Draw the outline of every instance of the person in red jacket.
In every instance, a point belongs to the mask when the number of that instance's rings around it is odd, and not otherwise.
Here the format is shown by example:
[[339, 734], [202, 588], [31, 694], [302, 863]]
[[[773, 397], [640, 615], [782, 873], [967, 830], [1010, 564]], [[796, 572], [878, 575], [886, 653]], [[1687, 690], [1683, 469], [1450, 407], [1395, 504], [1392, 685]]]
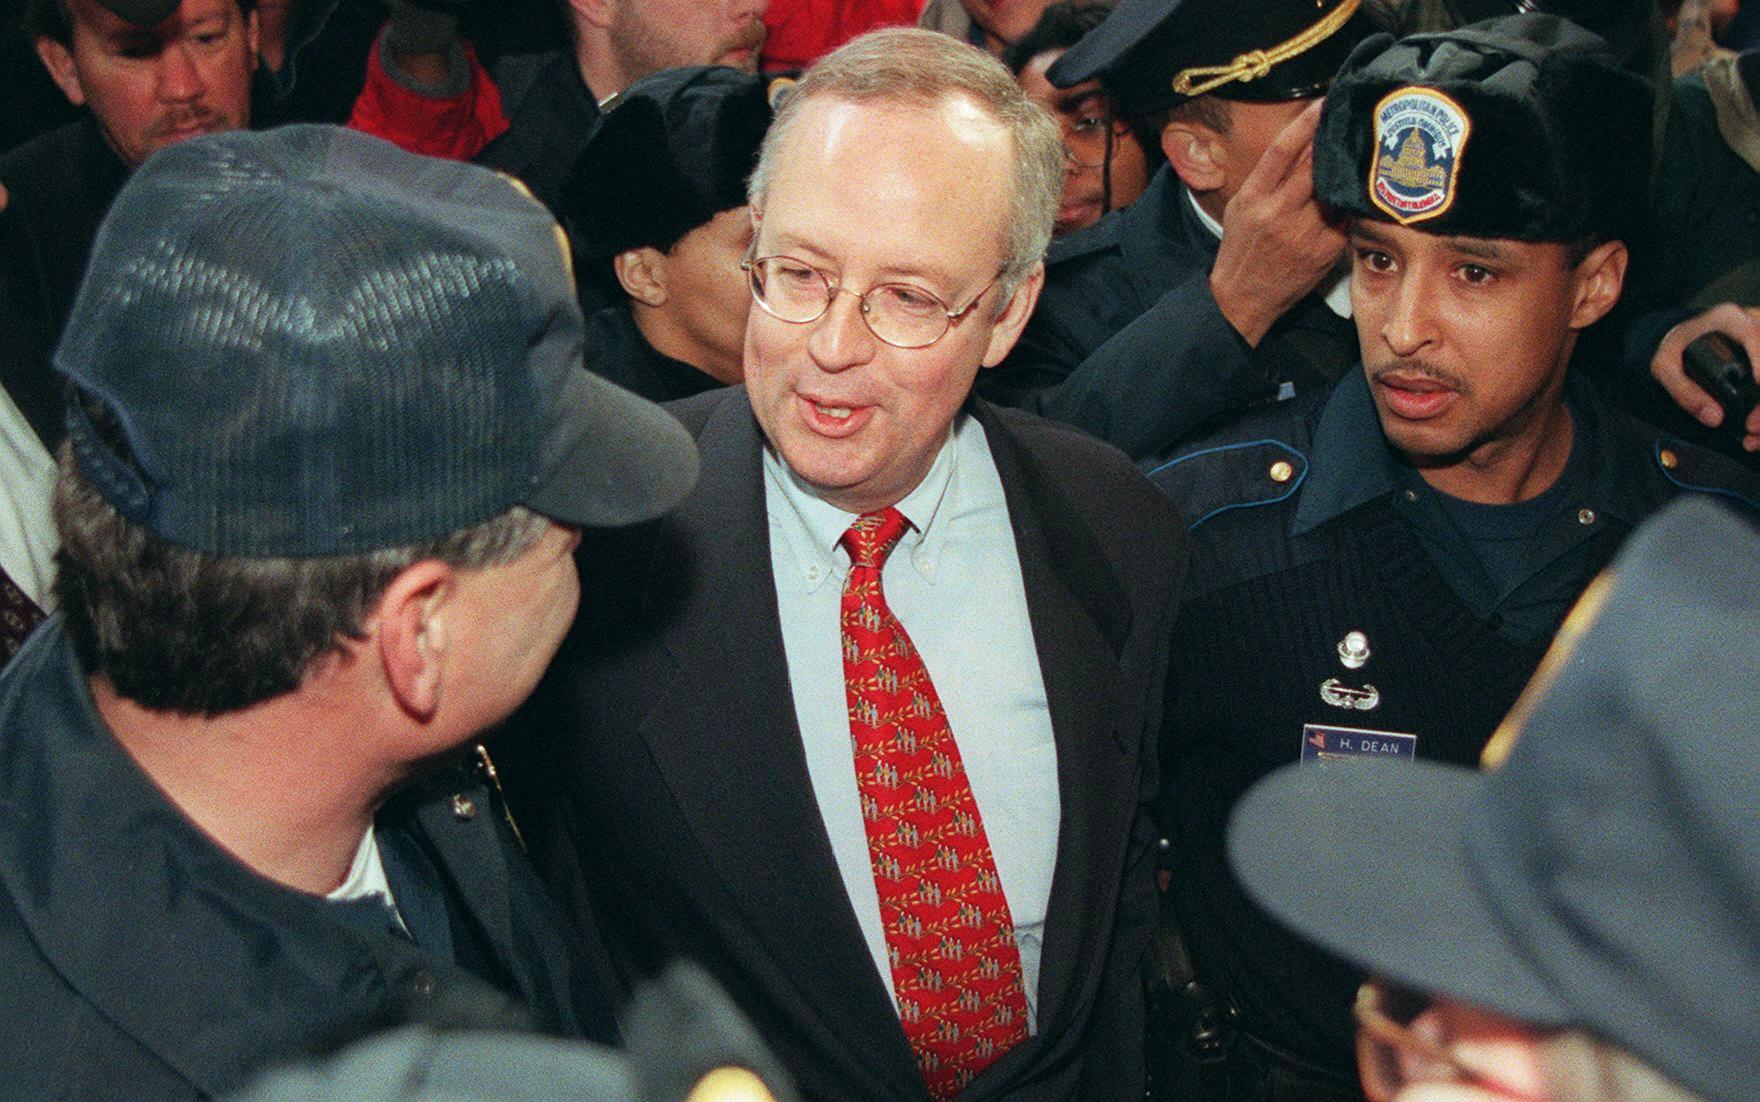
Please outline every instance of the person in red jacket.
[[923, 0], [772, 0], [764, 21], [769, 31], [761, 62], [765, 72], [784, 72], [803, 69], [825, 54], [864, 32], [886, 26], [904, 26], [916, 23], [923, 7]]

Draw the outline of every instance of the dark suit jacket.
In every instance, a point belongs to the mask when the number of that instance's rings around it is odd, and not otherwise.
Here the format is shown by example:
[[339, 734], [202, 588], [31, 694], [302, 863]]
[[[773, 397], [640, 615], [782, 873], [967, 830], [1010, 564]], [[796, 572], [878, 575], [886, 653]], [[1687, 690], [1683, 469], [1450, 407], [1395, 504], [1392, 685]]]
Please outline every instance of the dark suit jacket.
[[[546, 816], [545, 837], [533, 838], [556, 886], [580, 908], [594, 908], [626, 977], [652, 973], [676, 955], [699, 961], [724, 985], [812, 1098], [893, 1100], [927, 1097], [892, 1001], [861, 936], [815, 802], [789, 684], [771, 567], [758, 429], [741, 386], [672, 404], [702, 448], [704, 480], [674, 514], [641, 528], [589, 534], [579, 556], [585, 590], [578, 624], [505, 749], [498, 751], [520, 821]], [[962, 1099], [1140, 1099], [1144, 1032], [1138, 966], [1153, 917], [1152, 836], [1143, 812], [1152, 788], [1171, 617], [1186, 555], [1182, 523], [1119, 453], [1068, 428], [975, 401], [969, 407], [986, 433], [1006, 493], [1056, 740], [1062, 817], [1039, 983], [1038, 1033], [999, 1060], [963, 1092]]]

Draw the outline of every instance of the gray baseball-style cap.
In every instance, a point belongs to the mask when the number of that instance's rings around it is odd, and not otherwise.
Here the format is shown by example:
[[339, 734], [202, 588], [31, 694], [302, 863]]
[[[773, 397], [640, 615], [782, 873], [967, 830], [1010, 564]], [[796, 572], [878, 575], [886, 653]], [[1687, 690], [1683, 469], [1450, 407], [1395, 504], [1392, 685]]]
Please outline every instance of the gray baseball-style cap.
[[694, 442], [671, 415], [581, 368], [583, 329], [563, 237], [547, 210], [510, 179], [480, 167], [413, 155], [375, 138], [335, 127], [297, 126], [266, 132], [231, 132], [180, 143], [151, 156], [122, 190], [102, 226], [55, 362], [76, 390], [68, 408], [69, 435], [81, 470], [122, 514], [165, 540], [214, 554], [253, 557], [347, 554], [425, 542], [522, 505], [562, 522], [592, 526], [624, 525], [660, 515], [690, 492], [699, 468]]

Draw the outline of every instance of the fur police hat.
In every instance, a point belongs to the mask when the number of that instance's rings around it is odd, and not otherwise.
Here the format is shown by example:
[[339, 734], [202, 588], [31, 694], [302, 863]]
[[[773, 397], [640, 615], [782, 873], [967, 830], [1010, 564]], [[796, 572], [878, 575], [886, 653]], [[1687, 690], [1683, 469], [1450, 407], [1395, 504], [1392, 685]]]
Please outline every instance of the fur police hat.
[[746, 182], [755, 166], [759, 147], [772, 117], [771, 89], [784, 83], [721, 66], [667, 69], [636, 81], [615, 100], [565, 184], [563, 205], [583, 261], [604, 262], [624, 251], [643, 246], [665, 250], [722, 211], [746, 204]]
[[1365, 41], [1353, 52], [1329, 91], [1314, 143], [1315, 192], [1323, 202], [1351, 214], [1416, 226], [1428, 232], [1537, 241], [1574, 241], [1590, 236], [1625, 238], [1641, 210], [1650, 163], [1652, 91], [1647, 81], [1623, 68], [1601, 39], [1556, 16], [1532, 14], [1495, 19], [1442, 33], [1416, 35], [1397, 41], [1384, 34]]

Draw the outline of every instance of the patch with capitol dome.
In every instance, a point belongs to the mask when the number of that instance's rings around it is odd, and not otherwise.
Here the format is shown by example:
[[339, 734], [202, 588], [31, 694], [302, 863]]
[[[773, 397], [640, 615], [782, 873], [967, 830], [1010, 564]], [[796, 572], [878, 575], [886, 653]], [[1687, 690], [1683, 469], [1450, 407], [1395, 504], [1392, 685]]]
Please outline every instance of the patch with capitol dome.
[[1369, 173], [1369, 194], [1373, 205], [1402, 225], [1438, 217], [1452, 206], [1462, 150], [1472, 129], [1465, 111], [1449, 97], [1432, 89], [1405, 86], [1385, 96], [1374, 110], [1374, 129], [1376, 142]]

